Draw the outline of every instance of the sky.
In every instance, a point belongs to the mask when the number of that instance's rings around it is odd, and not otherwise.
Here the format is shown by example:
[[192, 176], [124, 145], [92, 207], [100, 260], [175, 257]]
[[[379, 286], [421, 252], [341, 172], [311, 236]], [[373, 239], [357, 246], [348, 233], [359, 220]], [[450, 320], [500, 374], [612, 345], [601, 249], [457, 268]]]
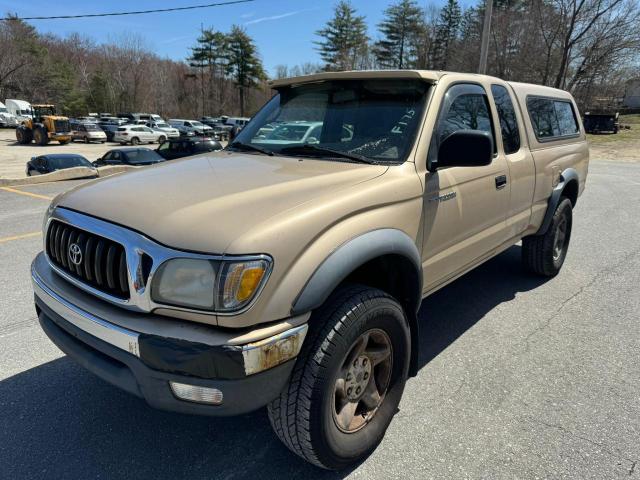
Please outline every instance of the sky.
[[[75, 32], [91, 37], [98, 43], [108, 42], [125, 33], [134, 32], [143, 38], [150, 50], [161, 56], [183, 61], [190, 53], [190, 47], [195, 45], [201, 26], [227, 32], [234, 23], [243, 26], [255, 41], [268, 74], [274, 75], [276, 65], [283, 64], [291, 66], [307, 62], [319, 63], [320, 59], [313, 43], [317, 38], [315, 32], [323, 27], [332, 16], [336, 0], [256, 0], [248, 3], [176, 12], [126, 16], [77, 19], [37, 20], [29, 21], [42, 33], [52, 33], [63, 37]], [[141, 0], [125, 2], [105, 1], [36, 0], [25, 2], [0, 0], [0, 14], [12, 13], [21, 16], [72, 15], [166, 8], [212, 3], [217, 0]], [[376, 26], [381, 20], [384, 10], [393, 2], [389, 0], [350, 0], [360, 15], [364, 15], [369, 26], [369, 35], [374, 39], [378, 37]], [[442, 5], [445, 0], [417, 0], [423, 6], [429, 4]], [[475, 5], [476, 0], [461, 0], [461, 6]]]

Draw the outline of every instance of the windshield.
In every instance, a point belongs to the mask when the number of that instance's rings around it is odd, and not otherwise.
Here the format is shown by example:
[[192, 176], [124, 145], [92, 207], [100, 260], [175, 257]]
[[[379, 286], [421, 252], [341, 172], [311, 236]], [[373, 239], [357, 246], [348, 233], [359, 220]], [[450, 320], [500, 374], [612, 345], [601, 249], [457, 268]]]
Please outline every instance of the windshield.
[[134, 151], [128, 151], [126, 154], [129, 164], [150, 163], [154, 163], [164, 160], [157, 153], [151, 150], [138, 150]]
[[85, 129], [88, 131], [101, 131], [101, 129], [97, 126], [98, 125], [86, 123], [88, 124], [84, 124]]
[[191, 121], [191, 126], [203, 126], [203, 124], [201, 122], [197, 121]]
[[154, 125], [158, 128], [172, 128], [166, 123], [157, 123]]
[[57, 170], [62, 169], [82, 166], [87, 167], [92, 167], [92, 164], [88, 160], [83, 157], [79, 156], [71, 156], [67, 157], [49, 157], [48, 160], [50, 166], [52, 170]]
[[236, 137], [236, 142], [248, 144], [279, 154], [296, 154], [299, 146], [312, 145], [318, 148], [301, 150], [315, 157], [321, 156], [330, 158], [331, 154], [327, 152], [321, 153], [322, 149], [365, 157], [377, 163], [402, 163], [412, 147], [421, 118], [429, 85], [422, 81], [399, 79], [339, 80], [282, 88]]

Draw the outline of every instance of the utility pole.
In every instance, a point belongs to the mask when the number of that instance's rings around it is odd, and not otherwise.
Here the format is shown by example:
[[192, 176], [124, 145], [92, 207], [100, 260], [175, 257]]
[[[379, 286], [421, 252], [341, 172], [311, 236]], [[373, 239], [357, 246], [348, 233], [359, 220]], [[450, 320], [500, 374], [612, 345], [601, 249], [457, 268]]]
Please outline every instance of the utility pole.
[[481, 46], [479, 66], [478, 69], [478, 73], [482, 74], [486, 74], [488, 53], [489, 40], [491, 27], [491, 21], [493, 4], [493, 0], [485, 0], [485, 12], [483, 25]]

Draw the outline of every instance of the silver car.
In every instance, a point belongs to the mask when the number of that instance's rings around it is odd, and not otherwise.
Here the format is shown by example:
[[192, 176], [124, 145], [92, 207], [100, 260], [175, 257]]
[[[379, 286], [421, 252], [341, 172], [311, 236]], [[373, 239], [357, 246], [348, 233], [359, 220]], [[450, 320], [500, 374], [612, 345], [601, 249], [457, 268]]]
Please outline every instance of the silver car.
[[72, 141], [81, 140], [87, 143], [94, 141], [104, 143], [107, 141], [107, 137], [104, 131], [95, 124], [93, 123], [80, 123], [71, 131], [72, 137]]
[[180, 131], [177, 129], [172, 127], [167, 123], [163, 121], [149, 121], [144, 125], [160, 133], [165, 133], [167, 138], [176, 138], [180, 137]]

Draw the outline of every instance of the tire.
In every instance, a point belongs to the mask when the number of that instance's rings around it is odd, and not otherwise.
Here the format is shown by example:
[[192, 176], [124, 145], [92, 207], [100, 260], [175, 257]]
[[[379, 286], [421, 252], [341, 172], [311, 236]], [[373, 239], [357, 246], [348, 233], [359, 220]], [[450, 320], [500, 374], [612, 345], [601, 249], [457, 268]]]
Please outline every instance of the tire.
[[23, 125], [16, 128], [16, 138], [19, 144], [25, 145], [30, 143], [33, 139], [33, 134], [32, 130]]
[[89, 138], [85, 136], [84, 139], [84, 143], [86, 144], [90, 143], [89, 140]]
[[[272, 427], [279, 438], [291, 451], [314, 465], [331, 470], [342, 469], [367, 457], [379, 444], [398, 407], [407, 378], [410, 354], [410, 337], [409, 326], [402, 308], [396, 300], [380, 290], [355, 285], [338, 288], [319, 310], [314, 312], [310, 321], [310, 329], [287, 386], [278, 398], [268, 404], [268, 414]], [[357, 410], [347, 408], [355, 403]], [[367, 358], [370, 373], [366, 374]], [[377, 355], [379, 363], [373, 362]], [[366, 416], [355, 412], [365, 412]]]
[[164, 136], [160, 136], [158, 139], [158, 143], [161, 144], [165, 142], [166, 141], [166, 137]]
[[131, 140], [131, 144], [134, 145], [138, 145], [140, 142], [138, 138], [137, 137], [133, 137]]
[[528, 270], [542, 276], [552, 277], [558, 274], [565, 260], [570, 240], [572, 225], [572, 203], [568, 198], [562, 197], [554, 213], [551, 224], [544, 235], [525, 237], [522, 242], [522, 258], [524, 267]]
[[35, 143], [41, 146], [46, 146], [49, 142], [48, 133], [45, 127], [41, 125], [34, 127], [33, 136]]

